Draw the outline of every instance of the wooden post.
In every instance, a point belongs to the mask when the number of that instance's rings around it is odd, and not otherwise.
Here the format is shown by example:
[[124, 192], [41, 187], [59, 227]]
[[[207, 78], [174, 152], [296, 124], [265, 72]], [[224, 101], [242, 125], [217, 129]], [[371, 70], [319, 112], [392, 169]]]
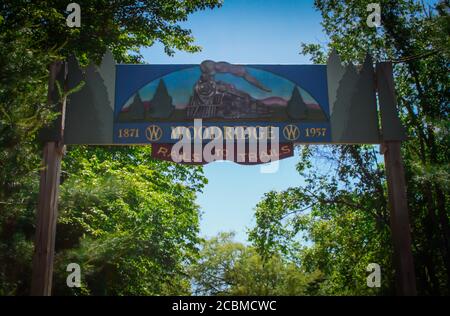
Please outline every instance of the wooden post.
[[381, 151], [384, 155], [387, 178], [391, 232], [394, 250], [394, 262], [396, 274], [396, 286], [398, 295], [417, 295], [414, 265], [411, 246], [411, 236], [406, 191], [406, 184], [401, 152], [401, 142], [407, 139], [407, 136], [399, 118], [396, 100], [392, 63], [388, 62], [382, 62], [376, 64], [376, 73], [377, 87], [381, 116], [381, 122], [382, 140]]
[[53, 269], [54, 251], [56, 230], [57, 214], [57, 209], [62, 151], [60, 145], [56, 142], [50, 142], [45, 144], [43, 162], [43, 168], [41, 172], [39, 199], [37, 213], [37, 221], [35, 243], [35, 251], [33, 261], [33, 268], [31, 294], [34, 295], [47, 296], [51, 295]]
[[[60, 105], [61, 115], [56, 124], [56, 129], [51, 129], [52, 139], [55, 141], [47, 141], [44, 146], [43, 159], [43, 165], [40, 174], [40, 184], [37, 213], [37, 217], [32, 276], [31, 295], [38, 296], [51, 296], [55, 241], [57, 217], [58, 213], [57, 209], [60, 178], [61, 164], [64, 148], [62, 140], [64, 124], [65, 102], [64, 99]], [[57, 95], [55, 84], [58, 74], [62, 74], [62, 79], [65, 81], [67, 73], [67, 66], [62, 62], [55, 62], [50, 65], [50, 72], [48, 98], [48, 103], [52, 105], [55, 101], [55, 94]]]
[[407, 296], [417, 295], [414, 265], [411, 247], [411, 241], [410, 226], [407, 202], [405, 177], [400, 147], [401, 147], [401, 141], [389, 141], [382, 144], [382, 152], [384, 155], [387, 178], [391, 231], [394, 249], [394, 261], [396, 273], [396, 286], [398, 295]]

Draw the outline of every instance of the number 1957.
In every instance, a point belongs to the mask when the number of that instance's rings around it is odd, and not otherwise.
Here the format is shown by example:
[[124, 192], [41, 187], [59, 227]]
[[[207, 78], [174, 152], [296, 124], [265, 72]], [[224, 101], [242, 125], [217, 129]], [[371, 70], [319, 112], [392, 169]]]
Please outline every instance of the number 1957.
[[322, 137], [326, 136], [327, 128], [306, 128], [305, 133], [306, 133], [306, 137]]

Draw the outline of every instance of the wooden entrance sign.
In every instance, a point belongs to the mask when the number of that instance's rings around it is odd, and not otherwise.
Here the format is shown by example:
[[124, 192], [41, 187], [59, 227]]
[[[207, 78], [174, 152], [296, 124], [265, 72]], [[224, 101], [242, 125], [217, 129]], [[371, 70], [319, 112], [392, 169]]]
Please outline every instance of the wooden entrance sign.
[[[116, 65], [111, 53], [107, 52], [100, 66], [92, 65], [83, 70], [74, 57], [66, 63], [53, 64], [50, 71], [49, 102], [55, 103], [55, 81], [64, 83], [66, 91], [71, 90], [83, 80], [85, 84], [82, 89], [69, 96], [69, 107], [65, 109], [66, 100], [59, 101], [61, 115], [54, 126], [44, 133], [44, 164], [41, 176], [34, 259], [32, 295], [51, 295], [51, 290], [57, 211], [58, 188], [64, 144], [103, 145], [152, 145], [154, 158], [172, 160], [172, 155], [165, 155], [179, 139], [172, 134], [180, 128], [191, 131], [193, 135], [203, 133], [205, 127], [227, 137], [229, 128], [237, 129], [250, 127], [268, 130], [279, 129], [279, 142], [273, 150], [286, 153], [281, 158], [291, 156], [293, 144], [380, 144], [385, 158], [398, 295], [416, 295], [404, 174], [400, 151], [401, 142], [407, 139], [399, 118], [396, 106], [392, 68], [391, 63], [378, 63], [375, 71], [369, 54], [362, 66], [343, 66], [336, 52], [331, 53], [327, 65], [236, 65], [208, 60], [198, 65]], [[199, 132], [195, 129], [194, 119], [206, 121]], [[219, 152], [220, 159], [226, 156]], [[246, 143], [253, 140], [245, 138]], [[255, 139], [261, 136], [255, 133]]]

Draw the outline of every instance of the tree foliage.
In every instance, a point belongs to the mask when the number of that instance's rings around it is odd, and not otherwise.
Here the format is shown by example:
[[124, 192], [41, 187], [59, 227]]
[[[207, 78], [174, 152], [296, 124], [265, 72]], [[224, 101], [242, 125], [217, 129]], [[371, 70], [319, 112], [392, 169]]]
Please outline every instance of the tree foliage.
[[[194, 260], [197, 254], [199, 214], [198, 206], [194, 202], [196, 193], [205, 184], [199, 169], [188, 169], [151, 161], [149, 149], [119, 150], [111, 148], [107, 151], [84, 148], [74, 148], [65, 159], [65, 170], [71, 174], [62, 182], [59, 222], [57, 229], [59, 235], [56, 246], [57, 256], [56, 293], [108, 295], [138, 295], [187, 294], [191, 290], [185, 270], [186, 265]], [[83, 269], [83, 287], [81, 291], [69, 289], [66, 285], [66, 265], [71, 262], [78, 263]]]
[[[421, 1], [379, 1], [382, 11], [380, 28], [371, 28], [366, 23], [368, 1], [338, 1], [316, 0], [315, 5], [322, 16], [322, 25], [330, 40], [326, 47], [315, 44], [302, 44], [302, 52], [311, 55], [314, 62], [323, 62], [330, 51], [335, 48], [346, 63], [361, 63], [368, 51], [378, 60], [393, 60], [397, 97], [401, 117], [410, 138], [402, 146], [406, 177], [418, 290], [420, 294], [448, 294], [450, 283], [449, 179], [449, 146], [448, 101], [449, 97], [448, 48], [449, 32], [442, 32], [449, 29], [449, 1], [440, 1], [436, 7], [425, 6]], [[261, 253], [283, 251], [297, 257], [307, 269], [319, 269], [324, 272], [327, 281], [322, 284], [322, 290], [329, 294], [394, 294], [393, 270], [386, 187], [382, 157], [377, 153], [378, 149], [370, 146], [341, 146], [320, 150], [311, 146], [303, 148], [298, 169], [306, 184], [283, 192], [269, 192], [258, 205], [256, 211], [257, 226], [251, 232], [252, 240]], [[373, 290], [365, 286], [365, 268], [369, 262], [380, 263], [383, 273], [382, 288]], [[299, 236], [308, 238], [309, 246], [298, 248]]]
[[220, 0], [191, 0], [187, 1], [169, 0], [136, 1], [124, 0], [83, 0], [77, 1], [81, 8], [81, 28], [70, 28], [66, 26], [67, 8], [67, 2], [52, 0], [38, 1], [18, 0], [4, 2], [0, 8], [4, 28], [19, 30], [28, 29], [35, 40], [33, 47], [45, 50], [53, 48], [60, 48], [60, 53], [64, 56], [68, 56], [74, 53], [77, 57], [99, 62], [106, 49], [110, 47], [118, 61], [123, 61], [130, 51], [135, 52], [139, 58], [140, 48], [152, 46], [157, 40], [164, 45], [166, 53], [173, 54], [175, 49], [193, 52], [199, 51], [200, 47], [193, 44], [194, 39], [190, 30], [181, 28], [180, 22], [186, 21], [189, 15], [199, 10], [216, 7], [221, 4]]
[[318, 270], [307, 274], [294, 262], [286, 260], [281, 256], [276, 254], [264, 260], [253, 248], [233, 241], [233, 233], [221, 233], [216, 237], [206, 240], [203, 244], [199, 261], [189, 269], [194, 280], [193, 289], [195, 294], [204, 295], [310, 295], [317, 294], [318, 285], [321, 281], [321, 274]]
[[279, 252], [297, 262], [308, 272], [319, 270], [323, 272], [325, 280], [320, 285], [319, 293], [326, 295], [370, 295], [379, 293], [378, 289], [368, 288], [366, 284], [366, 266], [374, 261], [383, 267], [383, 282], [381, 291], [387, 294], [393, 294], [392, 289], [393, 275], [391, 259], [392, 251], [390, 242], [389, 221], [386, 202], [383, 170], [374, 170], [371, 165], [366, 165], [361, 158], [376, 160], [377, 154], [371, 146], [360, 147], [350, 146], [338, 148], [332, 146], [320, 150], [314, 147], [303, 147], [297, 169], [305, 181], [303, 186], [280, 192], [269, 192], [256, 207], [256, 227], [250, 231], [250, 238], [260, 254], [267, 258]]
[[[185, 21], [191, 13], [220, 5], [218, 0], [168, 1], [77, 1], [81, 7], [81, 28], [66, 27], [66, 3], [62, 1], [33, 1], [19, 0], [0, 3], [0, 141], [0, 294], [17, 295], [28, 294], [31, 281], [31, 261], [33, 253], [34, 228], [42, 145], [37, 140], [38, 131], [48, 125], [58, 116], [52, 104], [47, 104], [48, 64], [75, 54], [83, 64], [99, 61], [107, 48], [111, 49], [117, 61], [140, 61], [139, 49], [160, 41], [169, 55], [176, 49], [194, 52], [199, 50], [190, 31], [181, 27], [179, 22]], [[55, 294], [185, 294], [190, 290], [188, 279], [183, 272], [186, 264], [196, 256], [199, 209], [194, 202], [196, 193], [200, 191], [206, 181], [200, 168], [177, 166], [151, 160], [149, 148], [69, 148], [63, 164], [55, 275]], [[66, 267], [72, 261], [87, 268], [81, 272], [86, 278], [80, 291], [68, 289], [65, 285]]]

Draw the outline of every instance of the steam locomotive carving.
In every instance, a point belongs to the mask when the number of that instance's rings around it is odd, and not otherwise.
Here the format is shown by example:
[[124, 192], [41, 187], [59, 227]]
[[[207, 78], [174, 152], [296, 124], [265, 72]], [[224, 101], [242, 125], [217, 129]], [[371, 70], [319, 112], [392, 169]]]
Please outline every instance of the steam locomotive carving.
[[194, 87], [193, 95], [186, 109], [188, 118], [224, 118], [228, 119], [245, 118], [255, 118], [270, 117], [272, 112], [269, 106], [264, 104], [247, 93], [238, 89], [234, 85], [221, 81], [215, 81], [214, 74], [218, 73], [228, 73], [242, 78], [259, 89], [270, 92], [270, 90], [266, 88], [255, 78], [250, 75], [243, 66], [233, 65], [223, 62], [204, 61], [201, 65], [202, 74]]

